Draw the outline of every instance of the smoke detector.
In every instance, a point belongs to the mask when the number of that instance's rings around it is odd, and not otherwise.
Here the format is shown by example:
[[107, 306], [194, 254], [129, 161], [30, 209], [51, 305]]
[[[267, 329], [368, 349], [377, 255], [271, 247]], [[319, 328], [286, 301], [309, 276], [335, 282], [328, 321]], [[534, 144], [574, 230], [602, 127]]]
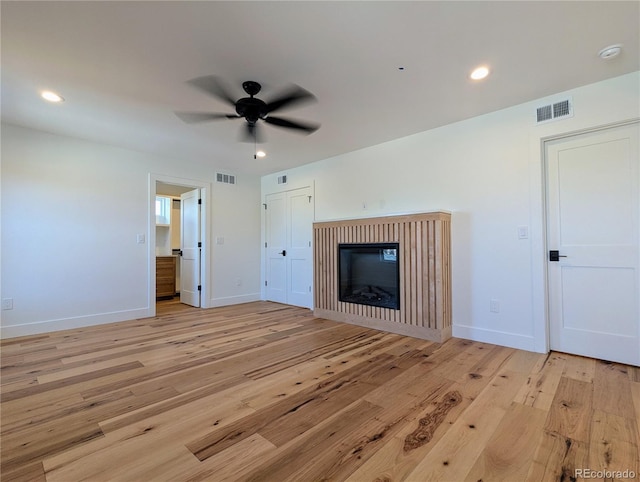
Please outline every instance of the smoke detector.
[[618, 56], [621, 52], [622, 48], [622, 44], [616, 44], [607, 47], [601, 50], [598, 55], [601, 59], [608, 60]]

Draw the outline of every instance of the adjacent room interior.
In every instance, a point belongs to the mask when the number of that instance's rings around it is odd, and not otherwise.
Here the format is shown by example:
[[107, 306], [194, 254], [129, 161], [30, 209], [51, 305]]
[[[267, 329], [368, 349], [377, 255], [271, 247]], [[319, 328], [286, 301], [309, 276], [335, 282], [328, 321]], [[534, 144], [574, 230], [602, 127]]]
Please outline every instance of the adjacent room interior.
[[1, 174], [1, 473], [3, 480], [293, 480], [408, 481], [638, 479], [640, 472], [640, 10], [639, 2], [217, 2], [20, 2], [1, 2], [2, 75]]

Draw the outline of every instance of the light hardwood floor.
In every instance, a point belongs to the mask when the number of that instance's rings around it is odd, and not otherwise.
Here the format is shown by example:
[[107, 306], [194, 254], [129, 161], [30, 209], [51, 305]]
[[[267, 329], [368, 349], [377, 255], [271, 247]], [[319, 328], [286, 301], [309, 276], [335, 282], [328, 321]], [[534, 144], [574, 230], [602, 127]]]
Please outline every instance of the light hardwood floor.
[[576, 469], [633, 471], [639, 477], [640, 368], [557, 353], [542, 355], [456, 338], [440, 344], [315, 318], [309, 310], [265, 302], [202, 311], [172, 302], [158, 305], [158, 317], [2, 341], [1, 480], [57, 481], [104, 480], [157, 481], [243, 480], [290, 481], [547, 481], [576, 480]]

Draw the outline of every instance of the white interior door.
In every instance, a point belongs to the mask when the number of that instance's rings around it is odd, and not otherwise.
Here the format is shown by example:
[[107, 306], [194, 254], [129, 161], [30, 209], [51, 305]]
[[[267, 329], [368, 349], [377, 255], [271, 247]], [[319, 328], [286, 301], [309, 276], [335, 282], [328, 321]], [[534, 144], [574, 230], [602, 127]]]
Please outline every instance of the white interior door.
[[200, 292], [200, 268], [201, 248], [200, 225], [200, 189], [195, 189], [181, 195], [181, 265], [180, 288], [180, 302], [196, 307], [201, 307]]
[[550, 339], [550, 349], [640, 366], [640, 312], [639, 247], [640, 213], [639, 187], [640, 181], [639, 158], [639, 123], [627, 125], [549, 142], [546, 146], [547, 178], [547, 225], [549, 257], [553, 250], [557, 251], [558, 261], [548, 260]]
[[266, 238], [266, 299], [274, 302], [287, 303], [287, 289], [286, 242], [287, 236], [286, 193], [277, 193], [266, 196], [266, 220], [265, 224]]
[[312, 281], [313, 265], [311, 241], [312, 237], [313, 209], [311, 187], [266, 196], [266, 220], [265, 224], [266, 234], [266, 299], [273, 301], [309, 308], [313, 307]]
[[287, 246], [289, 250], [287, 254], [287, 300], [288, 304], [309, 308], [313, 308], [312, 280], [313, 276], [313, 264], [311, 243], [313, 227], [313, 209], [311, 191], [310, 187], [293, 191], [287, 192], [288, 216]]

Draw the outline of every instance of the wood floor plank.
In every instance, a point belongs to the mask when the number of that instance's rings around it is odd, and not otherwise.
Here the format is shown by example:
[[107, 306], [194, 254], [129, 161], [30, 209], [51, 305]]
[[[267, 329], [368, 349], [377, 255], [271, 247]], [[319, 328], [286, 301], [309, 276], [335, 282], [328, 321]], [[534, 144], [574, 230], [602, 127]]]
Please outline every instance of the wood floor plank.
[[441, 362], [433, 371], [434, 375], [445, 377], [453, 381], [457, 381], [464, 377], [469, 373], [473, 372], [472, 368], [476, 366], [484, 357], [487, 351], [491, 350], [494, 346], [478, 343], [473, 343], [466, 346], [453, 357], [446, 361]]
[[[271, 424], [286, 426], [290, 421], [297, 429], [299, 435], [312, 427], [306, 427], [306, 417], [313, 418], [314, 414], [325, 401], [331, 401], [331, 414], [336, 407], [334, 403], [344, 406], [349, 404], [376, 388], [384, 377], [388, 375], [392, 369], [393, 363], [393, 357], [389, 355], [381, 358], [385, 361], [380, 365], [367, 362], [356, 365], [350, 369], [316, 386], [285, 399], [231, 426], [213, 431], [211, 434], [186, 445], [201, 461], [229, 447], [238, 441], [256, 433], [261, 433], [266, 430], [276, 438], [277, 433], [267, 430]], [[290, 439], [290, 433], [285, 439]]]
[[13, 482], [46, 482], [46, 478], [42, 462], [36, 462], [32, 464], [18, 466], [15, 470], [5, 469], [3, 471], [3, 480], [9, 480]]
[[48, 400], [44, 400], [38, 405], [32, 405], [31, 403], [27, 409], [5, 409], [2, 413], [2, 419], [1, 434], [5, 434], [17, 431], [23, 430], [25, 426], [36, 423], [57, 418], [78, 406], [86, 402], [78, 393], [72, 393], [59, 398], [52, 397]]
[[[630, 382], [626, 366], [621, 364], [599, 361], [597, 361], [593, 384], [593, 408], [597, 410], [601, 410], [612, 414], [631, 419], [635, 417], [634, 407], [631, 395]], [[616, 395], [615, 398], [609, 395], [615, 391]]]
[[637, 439], [640, 444], [640, 382], [632, 382], [630, 386], [635, 412], [635, 418], [637, 430]]
[[557, 355], [562, 357], [565, 361], [565, 366], [563, 376], [588, 383], [592, 383], [595, 375], [596, 360], [580, 356], [562, 353]]
[[31, 430], [25, 433], [3, 436], [2, 457], [2, 470], [11, 471], [43, 458], [48, 455], [63, 452], [75, 446], [97, 438], [103, 437], [103, 433], [97, 423], [92, 424], [86, 423], [79, 423], [62, 425], [58, 423], [50, 423], [38, 428], [38, 430]]
[[[499, 367], [504, 363], [504, 359], [498, 357], [493, 369], [486, 368], [481, 370], [485, 375], [478, 375], [473, 371], [459, 382], [452, 383], [447, 379], [440, 380], [434, 375], [428, 376], [428, 369], [422, 373], [423, 378], [416, 377], [411, 393], [430, 394], [431, 403], [419, 413], [405, 417], [406, 423], [399, 431], [397, 435], [389, 440], [373, 454], [355, 471], [346, 479], [351, 482], [359, 482], [365, 480], [410, 480], [409, 475], [446, 433], [450, 427], [464, 413], [497, 373]], [[430, 416], [438, 406], [438, 402], [449, 391], [458, 391], [462, 396], [462, 400], [458, 405], [452, 406], [442, 420]], [[421, 445], [413, 444], [410, 450], [405, 450], [406, 439], [420, 426], [423, 419], [429, 430]], [[418, 367], [413, 367], [412, 372], [418, 369], [424, 370], [427, 365], [423, 363]], [[380, 396], [374, 400], [381, 401]], [[509, 350], [508, 357], [513, 351]], [[371, 399], [373, 394], [366, 398]]]
[[184, 471], [180, 476], [180, 480], [187, 482], [198, 482], [215, 480], [222, 482], [243, 480], [249, 472], [255, 468], [246, 462], [249, 460], [255, 463], [265, 460], [275, 452], [276, 447], [258, 434], [254, 434], [231, 447], [211, 457], [205, 461], [199, 463], [198, 467], [193, 469]]
[[557, 388], [565, 368], [565, 360], [562, 356], [556, 355], [552, 355], [547, 358], [545, 363], [538, 372], [532, 373], [527, 382], [516, 396], [515, 401], [524, 405], [545, 410], [549, 410], [553, 401]]
[[432, 374], [428, 367], [423, 364], [417, 364], [397, 376], [393, 379], [377, 388], [364, 396], [364, 399], [376, 405], [388, 408], [394, 406], [414, 403], [428, 395], [439, 392], [443, 389], [451, 387], [454, 383], [451, 380]]
[[532, 461], [531, 455], [538, 446], [543, 433], [542, 429], [547, 415], [547, 411], [514, 402], [466, 477], [466, 481], [473, 482], [480, 480], [493, 481], [517, 481], [524, 480], [528, 474]]
[[133, 362], [114, 366], [57, 380], [45, 383], [41, 383], [19, 390], [3, 393], [0, 399], [1, 402], [11, 401], [46, 392], [71, 385], [89, 381], [93, 381], [100, 378], [144, 367], [140, 362]]
[[590, 443], [589, 448], [589, 466], [596, 470], [623, 471], [630, 471], [640, 475], [640, 446], [636, 437], [637, 432], [635, 421], [606, 412], [598, 410], [594, 410], [592, 418]]
[[557, 433], [564, 438], [588, 444], [590, 439], [590, 427], [593, 402], [593, 384], [579, 381], [570, 378], [562, 377], [559, 383], [545, 426], [546, 431]]
[[572, 480], [578, 468], [623, 467], [640, 471], [636, 457], [640, 438], [640, 382], [637, 368], [559, 353], [540, 354], [453, 338], [441, 344], [317, 318], [309, 310], [265, 301], [210, 309], [196, 309], [173, 300], [159, 303], [155, 317], [0, 341], [1, 374], [0, 385], [0, 475], [3, 481], [224, 481], [398, 481], [527, 480], [531, 481]]
[[544, 430], [542, 435], [542, 439], [534, 454], [532, 464], [525, 480], [529, 482], [554, 481], [571, 481], [576, 480], [576, 469], [589, 468], [588, 443], [566, 437], [554, 432]]
[[332, 465], [340, 462], [344, 454], [342, 446], [343, 442], [348, 447], [350, 443], [342, 441], [360, 437], [359, 431], [366, 425], [366, 421], [375, 417], [383, 409], [365, 401], [356, 401], [341, 413], [335, 414], [313, 430], [297, 440], [289, 442], [278, 451], [264, 464], [247, 474], [244, 480], [251, 481], [272, 480], [283, 481], [320, 480]]
[[[155, 454], [152, 448], [157, 447], [164, 450], [174, 447], [182, 451], [187, 441], [195, 437], [202, 436], [211, 430], [214, 425], [223, 427], [254, 413], [252, 409], [242, 406], [235, 400], [222, 400], [218, 397], [210, 396], [150, 417], [140, 422], [133, 423], [106, 434], [103, 438], [94, 440], [77, 446], [60, 454], [45, 458], [44, 465], [46, 473], [55, 472], [60, 480], [76, 480], [74, 474], [78, 473], [92, 480], [103, 477], [101, 474], [110, 474], [114, 470], [111, 465], [117, 463], [119, 468], [127, 464], [135, 465], [144, 459], [146, 463], [152, 463]], [[106, 478], [115, 478], [114, 474]], [[193, 461], [198, 461], [192, 456]]]
[[[172, 480], [168, 475], [158, 471], [162, 468], [165, 472], [170, 469], [175, 476], [177, 470], [197, 467], [198, 462], [183, 445], [169, 446], [166, 441], [152, 438], [148, 438], [144, 441], [145, 451], [132, 450], [139, 442], [134, 439], [130, 439], [117, 444], [111, 444], [102, 450], [91, 453], [81, 460], [65, 464], [47, 464], [45, 460], [46, 477], [48, 482], [64, 482], [84, 480], [90, 481], [113, 480], [133, 481], [148, 480]], [[156, 474], [155, 478], [151, 478], [151, 474]], [[158, 473], [162, 474], [159, 478]]]
[[[408, 476], [409, 479], [431, 481], [454, 480], [464, 480], [506, 414], [514, 397], [526, 380], [525, 374], [502, 369], [493, 379], [491, 383], [487, 385], [465, 412], [452, 424], [448, 431]], [[519, 359], [517, 367], [521, 365]]]

